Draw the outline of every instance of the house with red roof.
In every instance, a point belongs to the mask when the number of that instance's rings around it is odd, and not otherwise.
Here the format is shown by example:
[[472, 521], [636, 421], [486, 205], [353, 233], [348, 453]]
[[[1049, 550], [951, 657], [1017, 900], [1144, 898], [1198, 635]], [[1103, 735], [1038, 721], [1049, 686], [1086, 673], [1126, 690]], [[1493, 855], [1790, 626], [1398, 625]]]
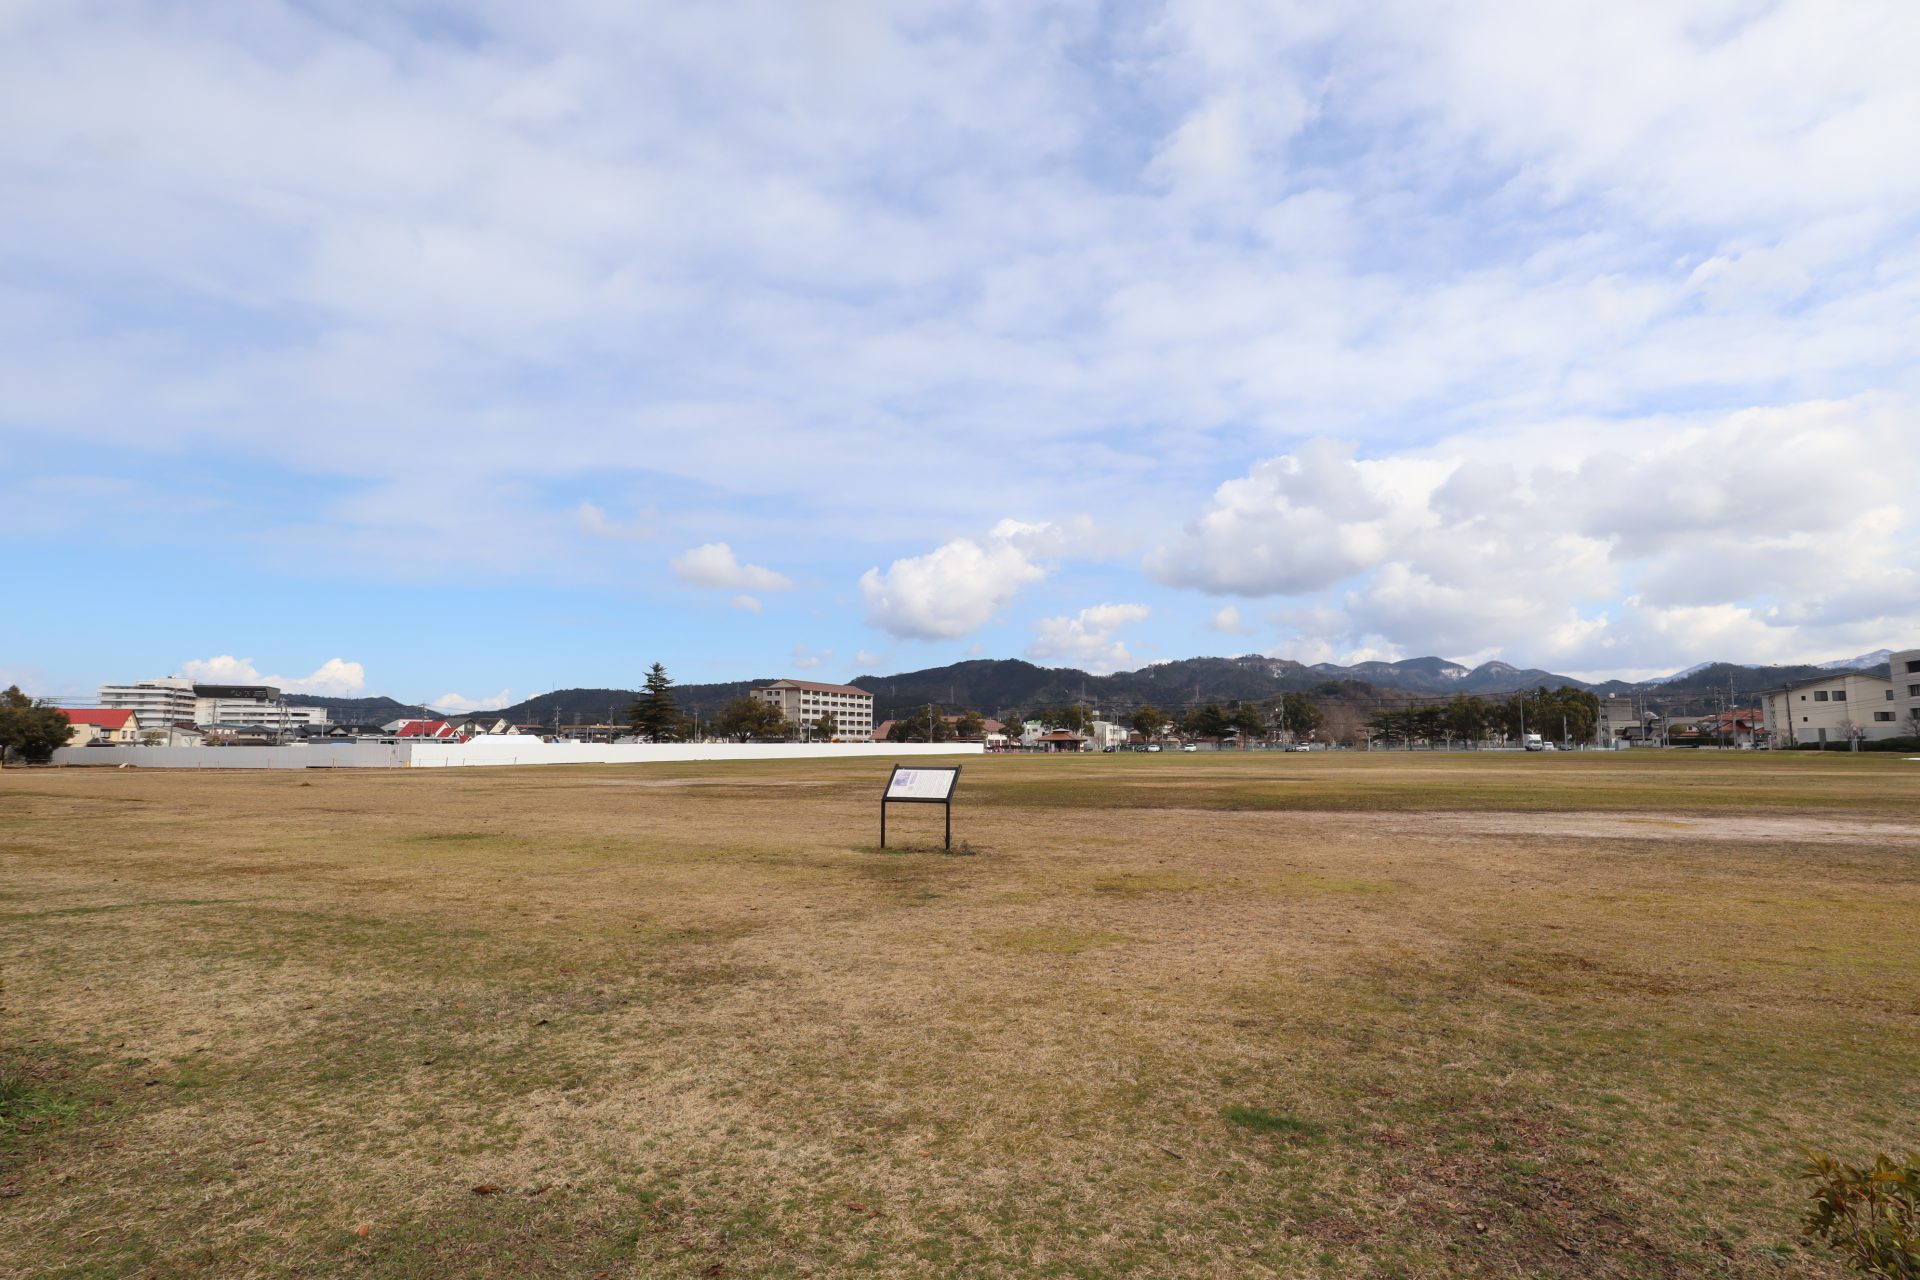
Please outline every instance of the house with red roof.
[[449, 740], [458, 737], [458, 730], [448, 722], [440, 720], [409, 720], [400, 724], [394, 732], [396, 737], [406, 739]]
[[62, 712], [68, 717], [71, 727], [68, 746], [84, 746], [99, 741], [121, 744], [137, 745], [140, 740], [140, 728], [135, 712], [126, 709], [90, 708], [63, 708]]

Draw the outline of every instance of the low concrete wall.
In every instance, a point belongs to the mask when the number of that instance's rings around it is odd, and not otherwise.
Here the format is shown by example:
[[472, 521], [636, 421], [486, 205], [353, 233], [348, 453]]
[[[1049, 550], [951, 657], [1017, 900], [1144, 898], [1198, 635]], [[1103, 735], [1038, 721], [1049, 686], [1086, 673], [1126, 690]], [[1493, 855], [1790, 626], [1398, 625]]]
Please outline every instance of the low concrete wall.
[[168, 747], [64, 748], [54, 751], [54, 764], [66, 766], [116, 767], [127, 764], [138, 768], [248, 770], [293, 770], [311, 768], [406, 768], [413, 747], [409, 744], [343, 743], [272, 747]]
[[546, 742], [527, 736], [486, 736], [463, 743], [421, 743], [412, 745], [411, 767], [458, 767], [551, 764], [633, 764], [698, 761], [725, 761], [811, 758], [836, 759], [969, 755], [984, 754], [980, 744], [924, 744], [864, 743], [817, 744], [785, 743], [759, 744], [717, 743], [691, 744], [593, 744], [570, 742]]
[[811, 758], [834, 759], [972, 755], [984, 754], [980, 744], [592, 744], [542, 741], [530, 736], [480, 737], [466, 743], [363, 743], [270, 747], [169, 747], [61, 748], [54, 753], [55, 765], [107, 767], [130, 765], [138, 768], [293, 770], [315, 768], [465, 767], [570, 764], [618, 764]]

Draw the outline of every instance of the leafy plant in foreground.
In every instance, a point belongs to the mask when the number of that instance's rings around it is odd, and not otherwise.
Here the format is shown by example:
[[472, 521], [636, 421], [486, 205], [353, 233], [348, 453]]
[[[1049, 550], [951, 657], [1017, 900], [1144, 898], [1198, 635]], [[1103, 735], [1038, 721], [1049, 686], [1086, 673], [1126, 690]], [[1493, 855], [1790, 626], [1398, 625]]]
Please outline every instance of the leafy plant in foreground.
[[1806, 1234], [1822, 1240], [1840, 1252], [1855, 1270], [1887, 1280], [1920, 1280], [1920, 1154], [1909, 1154], [1903, 1162], [1880, 1154], [1870, 1167], [1847, 1166], [1827, 1156], [1810, 1153], [1810, 1162], [1802, 1175], [1815, 1183], [1814, 1206], [1803, 1223]]

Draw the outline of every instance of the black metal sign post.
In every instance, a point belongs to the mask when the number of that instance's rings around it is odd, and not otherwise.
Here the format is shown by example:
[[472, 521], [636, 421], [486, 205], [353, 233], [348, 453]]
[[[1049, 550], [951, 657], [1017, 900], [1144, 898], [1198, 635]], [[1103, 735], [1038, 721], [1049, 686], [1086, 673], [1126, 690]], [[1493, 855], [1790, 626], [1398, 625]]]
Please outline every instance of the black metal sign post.
[[951, 801], [960, 771], [960, 766], [920, 767], [904, 767], [896, 763], [883, 793], [880, 821], [880, 848], [887, 848], [887, 805], [891, 803], [911, 803], [940, 804], [945, 808], [945, 849], [951, 851]]

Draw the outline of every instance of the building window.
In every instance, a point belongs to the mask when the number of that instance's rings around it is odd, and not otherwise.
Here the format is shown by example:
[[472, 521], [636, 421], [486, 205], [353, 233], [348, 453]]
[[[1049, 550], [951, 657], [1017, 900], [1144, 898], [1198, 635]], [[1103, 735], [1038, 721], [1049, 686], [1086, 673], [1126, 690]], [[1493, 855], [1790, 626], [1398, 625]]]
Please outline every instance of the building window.
[[1822, 690], [1814, 693], [1813, 697], [1815, 702], [1823, 702], [1829, 700], [1829, 696], [1827, 691]]
[[1887, 722], [1892, 722], [1895, 718], [1895, 713], [1884, 711], [1874, 713], [1874, 717], [1876, 721]]
[[1920, 673], [1920, 660], [1909, 660], [1906, 664], [1906, 669], [1909, 674]]
[[1832, 701], [1846, 701], [1846, 693], [1844, 689], [1832, 691]]

